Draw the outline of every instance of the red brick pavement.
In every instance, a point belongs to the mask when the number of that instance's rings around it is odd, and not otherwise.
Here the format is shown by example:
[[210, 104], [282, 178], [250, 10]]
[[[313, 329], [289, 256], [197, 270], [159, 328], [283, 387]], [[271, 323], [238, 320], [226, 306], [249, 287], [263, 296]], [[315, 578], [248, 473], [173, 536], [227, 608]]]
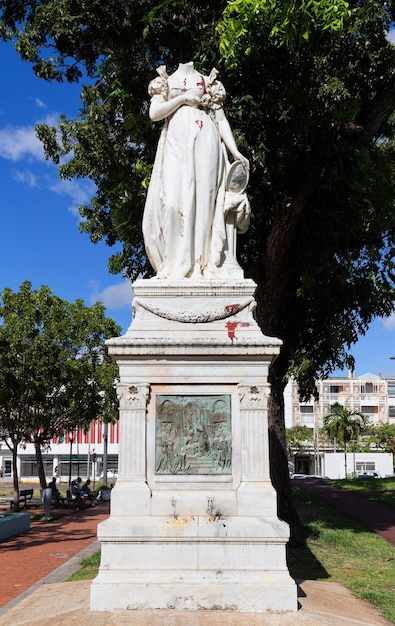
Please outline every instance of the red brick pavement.
[[84, 510], [72, 512], [61, 519], [50, 521], [32, 521], [30, 531], [4, 540], [0, 544], [0, 569], [1, 573], [0, 590], [0, 608], [32, 586], [97, 539], [97, 524], [109, 516], [109, 503], [105, 502]]

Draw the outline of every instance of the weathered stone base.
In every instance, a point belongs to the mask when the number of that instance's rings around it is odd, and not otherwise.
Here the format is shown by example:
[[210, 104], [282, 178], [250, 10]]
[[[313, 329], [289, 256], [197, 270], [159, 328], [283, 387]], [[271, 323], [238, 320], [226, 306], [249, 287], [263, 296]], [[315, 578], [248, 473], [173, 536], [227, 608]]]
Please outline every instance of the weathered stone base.
[[158, 609], [193, 610], [217, 610], [253, 612], [267, 612], [295, 611], [297, 603], [295, 583], [283, 572], [272, 572], [264, 574], [260, 571], [236, 574], [229, 571], [219, 571], [215, 573], [211, 571], [173, 573], [152, 571], [142, 575], [133, 568], [127, 571], [113, 570], [107, 577], [100, 574], [91, 587], [91, 608], [98, 611], [127, 609], [132, 610]]
[[146, 609], [229, 610], [250, 611], [294, 611], [297, 607], [297, 591], [295, 583], [289, 576], [285, 560], [285, 545], [288, 535], [288, 526], [276, 519], [211, 517], [198, 516], [186, 518], [143, 517], [138, 520], [113, 517], [101, 525], [99, 535], [102, 542], [102, 556], [99, 576], [94, 580], [91, 589], [91, 605], [95, 610]]
[[[118, 480], [111, 497], [111, 517], [99, 526], [98, 537], [102, 545], [100, 570], [91, 587], [91, 609], [98, 611], [132, 609], [238, 610], [252, 612], [297, 610], [297, 586], [289, 575], [286, 562], [286, 546], [289, 536], [288, 526], [277, 518], [277, 500], [269, 475], [267, 400], [270, 390], [267, 380], [270, 363], [280, 350], [281, 342], [262, 334], [254, 318], [254, 283], [250, 281], [149, 281], [135, 282], [135, 318], [125, 336], [107, 341], [109, 351], [120, 367], [118, 394], [120, 401], [121, 436]], [[206, 424], [209, 452], [189, 451], [187, 434]], [[227, 434], [231, 452], [220, 465], [216, 443], [223, 414], [227, 416]], [[162, 413], [163, 398], [170, 399], [177, 408], [171, 415]], [[217, 414], [209, 402], [211, 397], [228, 399]], [[162, 421], [170, 424], [179, 435], [164, 434]], [[199, 409], [193, 414], [186, 409], [194, 400]]]

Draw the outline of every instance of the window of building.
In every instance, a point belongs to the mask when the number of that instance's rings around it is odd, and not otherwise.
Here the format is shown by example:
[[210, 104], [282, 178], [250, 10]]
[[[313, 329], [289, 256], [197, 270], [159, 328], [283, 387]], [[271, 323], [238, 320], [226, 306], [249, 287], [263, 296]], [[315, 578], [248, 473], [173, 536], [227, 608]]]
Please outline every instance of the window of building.
[[374, 406], [364, 405], [365, 406], [361, 406], [361, 412], [368, 416], [369, 417], [374, 417], [378, 412], [378, 406]]
[[340, 386], [336, 385], [330, 385], [329, 388], [329, 393], [334, 394], [340, 393], [341, 390], [342, 392], [342, 388]]
[[389, 418], [392, 419], [390, 418], [394, 419], [395, 417], [395, 406], [391, 405], [393, 406], [389, 406]]
[[3, 476], [6, 477], [11, 477], [12, 475], [12, 459], [4, 459], [3, 457]]
[[357, 472], [362, 471], [374, 471], [376, 468], [376, 463], [373, 461], [356, 461], [356, 470]]
[[302, 405], [304, 406], [300, 406], [301, 422], [303, 424], [308, 424], [314, 421], [314, 407], [309, 405]]
[[395, 396], [395, 380], [390, 380], [392, 381], [388, 381], [388, 395], [393, 396]]
[[377, 386], [373, 385], [373, 383], [371, 382], [366, 382], [365, 384], [361, 385], [361, 389], [360, 390], [362, 394], [370, 394], [377, 393]]
[[71, 478], [74, 479], [79, 476], [84, 477], [89, 476], [86, 457], [82, 458], [77, 458], [73, 454], [70, 467], [70, 462], [69, 458], [61, 458], [59, 465], [58, 476], [59, 480], [66, 480], [71, 474]]
[[[38, 477], [38, 471], [37, 462], [35, 456], [26, 456], [21, 456], [21, 477]], [[50, 458], [43, 458], [43, 462], [44, 472], [46, 476], [52, 478], [53, 470], [53, 461], [52, 457]]]

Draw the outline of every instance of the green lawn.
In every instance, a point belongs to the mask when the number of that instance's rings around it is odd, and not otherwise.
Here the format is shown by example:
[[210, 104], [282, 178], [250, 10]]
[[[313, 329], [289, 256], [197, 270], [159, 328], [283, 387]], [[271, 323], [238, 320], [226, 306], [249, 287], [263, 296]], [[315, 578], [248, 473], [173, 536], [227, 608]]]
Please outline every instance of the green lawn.
[[[386, 619], [395, 624], [395, 549], [383, 539], [349, 520], [304, 490], [294, 487], [293, 491], [300, 517], [303, 525], [298, 537], [305, 542], [305, 546], [297, 548], [289, 548], [288, 561], [291, 574], [295, 579], [314, 579], [339, 582], [351, 591], [354, 595], [367, 601], [379, 609]], [[370, 482], [383, 482], [374, 480]]]
[[335, 480], [328, 481], [332, 485], [354, 491], [366, 497], [385, 503], [394, 508], [395, 508], [395, 478], [376, 479], [370, 478], [357, 479]]

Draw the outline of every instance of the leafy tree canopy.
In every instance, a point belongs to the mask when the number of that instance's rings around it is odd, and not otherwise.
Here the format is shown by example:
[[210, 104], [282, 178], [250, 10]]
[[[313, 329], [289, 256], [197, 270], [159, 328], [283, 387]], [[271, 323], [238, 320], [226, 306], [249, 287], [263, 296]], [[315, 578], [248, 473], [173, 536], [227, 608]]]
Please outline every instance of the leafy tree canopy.
[[378, 424], [369, 429], [368, 435], [364, 439], [364, 451], [379, 450], [386, 452], [395, 454], [395, 424], [388, 424]]
[[289, 448], [293, 450], [303, 450], [312, 446], [314, 439], [313, 431], [305, 425], [296, 425], [286, 430], [286, 438]]
[[317, 30], [322, 31], [329, 30], [334, 32], [343, 30], [345, 20], [350, 17], [349, 3], [344, 0], [300, 0], [296, 2], [292, 0], [277, 2], [273, 0], [243, 0], [230, 2], [223, 13], [223, 18], [216, 29], [220, 36], [219, 49], [228, 66], [235, 64], [242, 55], [250, 55], [252, 51], [252, 41], [254, 36], [265, 37], [272, 40], [278, 46], [285, 45], [291, 49], [296, 49], [300, 44], [309, 39], [311, 33]]
[[[205, 73], [217, 65], [228, 92], [227, 114], [242, 152], [251, 159], [249, 194], [253, 213], [251, 228], [239, 243], [239, 254], [247, 275], [257, 281], [257, 316], [263, 332], [283, 339], [283, 352], [271, 368], [272, 399], [270, 420], [272, 468], [281, 467], [286, 481], [286, 447], [280, 400], [287, 376], [293, 373], [305, 398], [314, 393], [316, 376], [327, 377], [333, 368], [354, 367], [349, 349], [359, 334], [363, 334], [374, 316], [386, 315], [393, 311], [394, 291], [395, 182], [394, 169], [395, 47], [387, 39], [390, 23], [395, 20], [395, 5], [381, 0], [320, 0], [218, 0], [177, 0], [0, 0], [0, 34], [13, 41], [23, 59], [32, 63], [37, 75], [49, 80], [83, 80], [81, 111], [73, 121], [62, 117], [58, 128], [40, 126], [37, 131], [44, 144], [47, 156], [60, 164], [62, 178], [88, 177], [96, 184], [96, 194], [89, 205], [80, 208], [84, 220], [81, 227], [93, 241], [122, 242], [123, 250], [110, 258], [110, 269], [133, 277], [151, 274], [142, 243], [141, 224], [146, 191], [160, 128], [149, 121], [147, 87], [160, 63], [173, 72], [179, 62], [192, 60]], [[273, 440], [279, 443], [278, 454], [273, 450]]]
[[110, 269], [131, 275], [150, 274], [141, 236], [141, 221], [147, 184], [159, 130], [148, 118], [146, 88], [160, 62], [174, 70], [178, 62], [193, 59], [203, 71], [222, 64], [225, 83], [229, 92], [228, 113], [243, 151], [250, 156], [252, 170], [250, 193], [254, 215], [251, 229], [239, 245], [244, 266], [259, 285], [258, 317], [264, 331], [284, 339], [283, 375], [289, 366], [308, 396], [313, 390], [313, 377], [328, 374], [331, 367], [352, 366], [352, 360], [343, 345], [350, 347], [359, 333], [364, 333], [373, 316], [387, 314], [392, 310], [393, 292], [394, 179], [393, 112], [395, 99], [394, 48], [385, 37], [395, 13], [391, 3], [369, 0], [351, 1], [235, 0], [231, 2], [144, 1], [60, 0], [39, 2], [2, 0], [0, 4], [2, 36], [13, 40], [22, 58], [33, 63], [34, 72], [45, 79], [76, 81], [86, 76], [80, 113], [74, 121], [62, 117], [58, 128], [38, 127], [48, 157], [62, 163], [60, 173], [63, 178], [88, 177], [95, 181], [97, 192], [89, 205], [80, 209], [85, 220], [80, 228], [96, 242], [104, 238], [110, 246], [120, 240], [124, 250], [110, 258]]
[[[89, 308], [80, 300], [70, 303], [54, 295], [48, 287], [42, 285], [38, 291], [32, 290], [29, 281], [21, 285], [20, 291], [15, 293], [9, 288], [3, 290], [0, 305], [0, 430], [5, 439], [10, 438], [14, 447], [22, 441], [34, 442], [37, 451], [54, 435], [60, 436], [78, 426], [87, 428], [93, 419], [115, 419], [117, 405], [113, 381], [117, 375], [117, 367], [104, 352], [104, 340], [120, 333], [120, 327], [110, 318], [105, 317], [104, 308], [99, 302]], [[43, 485], [45, 477], [38, 457], [40, 476]]]

